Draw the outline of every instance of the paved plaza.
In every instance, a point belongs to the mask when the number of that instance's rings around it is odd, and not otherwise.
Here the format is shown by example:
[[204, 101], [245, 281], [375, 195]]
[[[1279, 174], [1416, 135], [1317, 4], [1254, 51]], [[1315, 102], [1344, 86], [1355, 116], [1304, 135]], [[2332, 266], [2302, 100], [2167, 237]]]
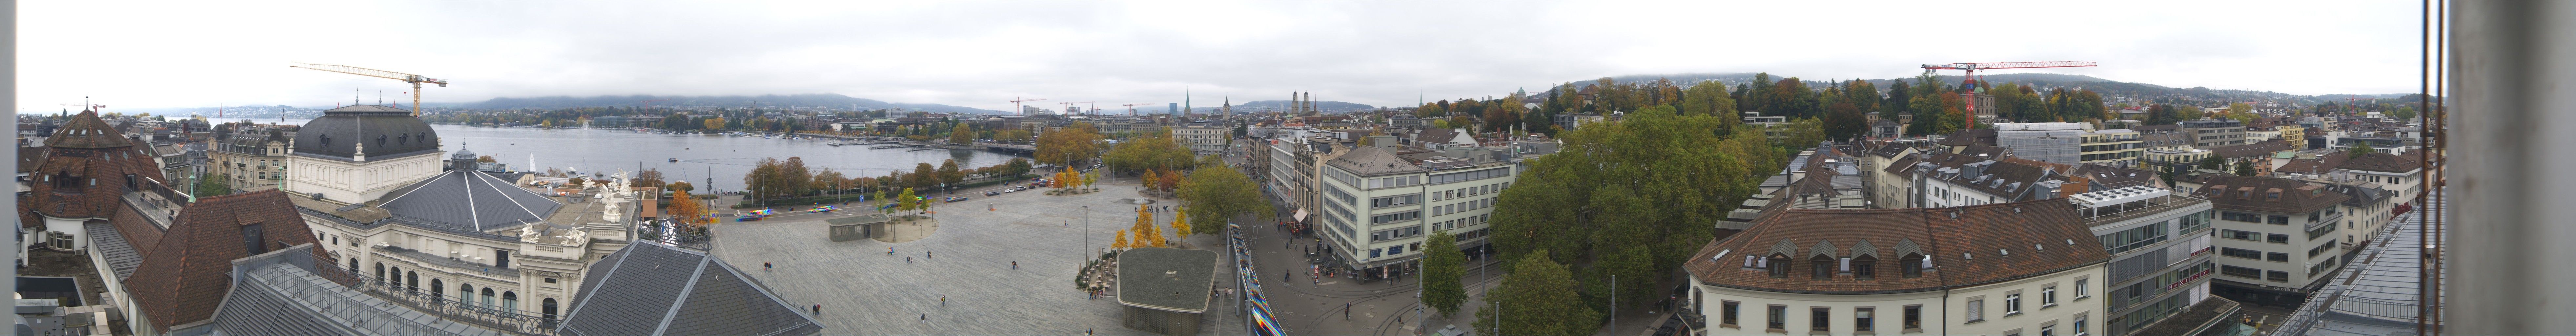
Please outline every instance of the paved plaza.
[[[823, 334], [839, 335], [923, 334], [928, 335], [1081, 335], [1087, 330], [1103, 335], [1141, 335], [1145, 333], [1120, 327], [1120, 306], [1114, 298], [1090, 299], [1074, 287], [1074, 276], [1082, 263], [1097, 256], [1114, 239], [1112, 233], [1134, 225], [1136, 204], [1121, 201], [1140, 198], [1132, 185], [1101, 181], [1098, 193], [1057, 197], [1026, 191], [936, 205], [938, 228], [925, 237], [896, 244], [869, 239], [844, 242], [829, 242], [825, 220], [846, 214], [803, 214], [753, 222], [722, 222], [714, 226], [714, 255], [748, 270], [768, 261], [777, 267], [769, 271], [751, 270], [756, 279], [801, 308], [822, 303]], [[1234, 315], [1237, 300], [1222, 298], [1211, 303], [1201, 333], [1212, 335], [1243, 334], [1241, 318]], [[1214, 235], [1196, 235], [1189, 240], [1202, 249], [1220, 243]], [[1084, 249], [1084, 206], [1090, 206], [1090, 249]], [[1158, 213], [1156, 225], [1168, 225], [1171, 213]], [[980, 189], [958, 195], [981, 195]]]

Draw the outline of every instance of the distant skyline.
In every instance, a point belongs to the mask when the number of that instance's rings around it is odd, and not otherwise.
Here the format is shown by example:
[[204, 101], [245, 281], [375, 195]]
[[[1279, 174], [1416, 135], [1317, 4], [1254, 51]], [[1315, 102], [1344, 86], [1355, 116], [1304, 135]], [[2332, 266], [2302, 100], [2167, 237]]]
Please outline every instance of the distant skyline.
[[1601, 77], [1643, 74], [1763, 72], [1812, 80], [1910, 77], [1922, 63], [2093, 60], [2102, 67], [2037, 70], [2164, 86], [2269, 91], [2306, 95], [2415, 92], [2420, 2], [2313, 2], [2192, 1], [2148, 3], [1981, 2], [1679, 3], [1583, 2], [201, 2], [22, 2], [19, 32], [19, 99], [26, 112], [51, 112], [89, 96], [110, 110], [235, 105], [327, 106], [347, 103], [354, 88], [363, 101], [410, 101], [407, 83], [285, 67], [292, 62], [349, 65], [425, 75], [455, 82], [424, 90], [428, 103], [465, 103], [500, 97], [623, 95], [735, 95], [833, 93], [891, 102], [941, 104], [1008, 111], [1012, 97], [1050, 98], [1036, 106], [1052, 108], [1057, 101], [1098, 101], [1100, 105], [1182, 102], [1185, 87], [1202, 108], [1230, 95], [1235, 101], [1285, 100], [1292, 91], [1313, 92], [1316, 99], [1382, 106], [1411, 106], [1419, 93], [1431, 100], [1490, 96]]

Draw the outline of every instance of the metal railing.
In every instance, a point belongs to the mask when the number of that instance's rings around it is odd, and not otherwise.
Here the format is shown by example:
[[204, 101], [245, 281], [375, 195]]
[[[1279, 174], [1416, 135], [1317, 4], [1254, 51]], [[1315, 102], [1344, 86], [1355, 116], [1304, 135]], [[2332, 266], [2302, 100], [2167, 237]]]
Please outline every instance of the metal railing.
[[418, 291], [416, 287], [407, 287], [400, 284], [373, 279], [369, 279], [357, 288], [371, 295], [454, 320], [497, 330], [526, 335], [554, 335], [560, 321], [559, 317], [546, 317], [530, 312], [508, 308], [484, 307], [466, 301], [467, 297], [445, 297], [435, 289], [428, 291]]

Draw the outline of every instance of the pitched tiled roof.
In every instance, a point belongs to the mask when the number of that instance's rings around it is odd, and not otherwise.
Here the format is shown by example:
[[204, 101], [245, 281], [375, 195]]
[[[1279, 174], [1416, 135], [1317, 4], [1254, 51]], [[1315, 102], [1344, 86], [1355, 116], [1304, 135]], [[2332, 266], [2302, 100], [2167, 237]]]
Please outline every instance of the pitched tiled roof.
[[1349, 153], [1328, 161], [1327, 164], [1350, 172], [1360, 176], [1372, 176], [1421, 172], [1426, 170], [1383, 149], [1372, 146], [1360, 146], [1352, 149]]
[[47, 146], [57, 148], [110, 148], [131, 146], [131, 142], [123, 137], [123, 132], [100, 119], [96, 112], [86, 110], [74, 116], [45, 140]]
[[2276, 167], [2273, 171], [2281, 173], [2295, 173], [2318, 174], [2325, 173], [2337, 168], [2349, 159], [2349, 156], [2338, 153], [2321, 155], [2315, 159], [2297, 159], [2289, 160], [2280, 167]]
[[2271, 157], [2274, 153], [2297, 150], [2296, 148], [2285, 141], [2280, 139], [2273, 139], [2249, 144], [2225, 146], [2210, 148], [2215, 156], [2232, 160], [2252, 158], [2260, 159]]
[[1999, 161], [1988, 165], [1982, 170], [1983, 176], [1971, 176], [1964, 173], [1949, 176], [1949, 183], [1990, 195], [2002, 196], [2007, 200], [2022, 200], [2041, 181], [2046, 180], [2052, 174], [2047, 170], [2034, 166]]
[[108, 261], [117, 279], [122, 280], [132, 275], [142, 262], [143, 256], [126, 238], [124, 234], [118, 232], [113, 224], [103, 221], [95, 221], [84, 225], [91, 238], [91, 250]]
[[[1851, 210], [1787, 209], [1756, 221], [1749, 230], [1710, 244], [1684, 264], [1693, 277], [1714, 285], [1757, 290], [1814, 293], [1885, 293], [1924, 291], [1971, 286], [2047, 274], [2104, 262], [2108, 257], [2074, 207], [2062, 200], [2037, 200], [1961, 207]], [[1812, 279], [1811, 258], [1822, 256], [1836, 260], [1866, 255], [1876, 258], [1874, 280], [1857, 280], [1849, 273], [1837, 273], [1830, 279]], [[1791, 261], [1789, 277], [1773, 278], [1764, 269], [1745, 266], [1746, 256], [1767, 257], [1777, 253]], [[1903, 277], [1900, 263], [1910, 253], [1928, 256], [1934, 265], [1919, 277]]]
[[17, 164], [17, 172], [22, 173], [28, 173], [34, 171], [41, 162], [48, 148], [43, 146], [34, 146], [32, 147], [22, 147], [18, 148], [18, 156], [20, 160]]
[[[66, 147], [54, 146], [44, 151], [30, 175], [31, 198], [37, 199], [30, 210], [58, 218], [86, 218], [107, 217], [118, 203], [118, 197], [128, 190], [128, 186], [138, 184], [143, 181], [129, 181], [127, 174], [137, 179], [145, 178], [164, 180], [160, 166], [150, 153], [134, 145], [134, 141], [122, 138], [116, 138], [112, 141], [102, 140], [80, 147]], [[72, 182], [72, 188], [57, 189], [55, 182], [67, 176]]]
[[2370, 153], [2346, 161], [2338, 168], [2380, 172], [2403, 173], [2416, 171], [2422, 167], [2421, 162], [2420, 151], [2401, 156], [2384, 153]]
[[584, 278], [578, 294], [567, 309], [558, 332], [567, 335], [810, 335], [819, 333], [822, 327], [801, 309], [794, 307], [729, 264], [700, 252], [649, 242], [639, 242], [627, 246], [592, 266], [592, 272]]
[[[2322, 187], [2284, 178], [2222, 175], [2210, 177], [2197, 192], [2212, 201], [2217, 209], [2252, 211], [2275, 213], [2307, 213], [2330, 207], [2346, 200], [2347, 196], [2326, 190]], [[2278, 193], [2279, 197], [2272, 197], [2272, 193]]]
[[1878, 147], [1870, 151], [1870, 154], [1883, 158], [1892, 158], [1904, 154], [1905, 150], [1912, 148], [1901, 144], [1883, 142]]
[[1918, 161], [1918, 156], [1908, 155], [1900, 158], [1892, 162], [1886, 167], [1881, 170], [1886, 173], [1902, 177], [1911, 177], [1911, 171]]
[[244, 239], [246, 225], [259, 224], [264, 247], [274, 248], [313, 243], [315, 239], [283, 191], [268, 190], [257, 192], [203, 198], [187, 207], [149, 255], [145, 256], [140, 268], [126, 283], [136, 302], [153, 323], [154, 332], [166, 332], [170, 326], [200, 321], [210, 317], [230, 286], [233, 260], [252, 256]]
[[1985, 145], [1971, 145], [1959, 150], [1958, 154], [1971, 156], [1989, 160], [2001, 159], [2010, 156], [2010, 148]]

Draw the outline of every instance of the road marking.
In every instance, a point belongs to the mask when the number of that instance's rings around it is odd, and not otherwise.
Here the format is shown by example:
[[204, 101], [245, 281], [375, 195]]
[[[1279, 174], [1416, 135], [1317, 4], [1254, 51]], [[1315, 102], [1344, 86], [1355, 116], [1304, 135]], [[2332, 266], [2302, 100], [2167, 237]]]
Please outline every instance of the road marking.
[[1320, 286], [1321, 285], [1329, 285], [1336, 284], [1339, 282], [1337, 281], [1334, 281], [1330, 282], [1324, 282], [1316, 284], [1316, 285]]

